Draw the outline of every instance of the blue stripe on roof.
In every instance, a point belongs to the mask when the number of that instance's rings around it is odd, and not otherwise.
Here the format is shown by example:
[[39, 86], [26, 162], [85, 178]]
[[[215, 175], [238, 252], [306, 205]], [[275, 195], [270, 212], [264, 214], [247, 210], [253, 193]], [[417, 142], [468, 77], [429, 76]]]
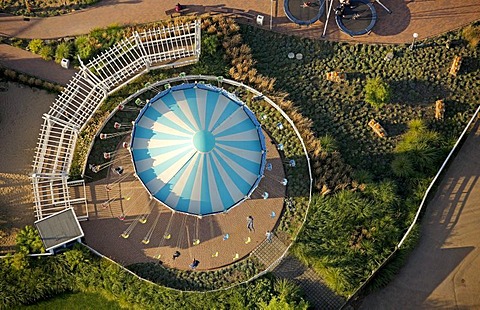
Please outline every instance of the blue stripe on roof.
[[162, 115], [161, 113], [156, 110], [150, 107], [146, 109], [143, 115], [143, 116], [147, 117], [152, 120], [155, 121], [157, 121]]
[[163, 115], [158, 119], [157, 118], [156, 122], [163, 124], [168, 127], [175, 130], [188, 134], [193, 134], [193, 132], [183, 127], [179, 124], [175, 122], [168, 118], [168, 116], [164, 115]]
[[257, 175], [259, 174], [260, 166], [258, 162], [254, 162], [245, 158], [241, 156], [228, 151], [225, 149], [221, 148], [217, 148], [218, 152], [223, 154], [223, 156], [228, 158], [234, 161], [244, 168], [252, 173], [252, 174]]
[[211, 119], [215, 110], [218, 99], [220, 95], [218, 92], [209, 91], [208, 93], [207, 91], [206, 102], [206, 112], [205, 125], [205, 129], [208, 129], [210, 125]]
[[218, 190], [219, 195], [225, 209], [227, 209], [231, 207], [235, 202], [233, 198], [231, 196], [220, 174], [215, 162], [214, 161], [212, 153], [209, 153], [208, 156], [215, 180]]
[[188, 118], [185, 115], [183, 111], [179, 105], [178, 104], [176, 100], [173, 96], [172, 93], [168, 93], [163, 97], [161, 99], [173, 113], [174, 113], [193, 131], [195, 130], [195, 128]]
[[200, 155], [204, 158], [203, 163], [203, 171], [201, 183], [201, 191], [200, 214], [208, 214], [212, 212], [212, 203], [210, 195], [210, 191], [208, 173], [207, 156], [204, 154]]
[[[188, 175], [181, 194], [182, 199], [179, 202], [176, 207], [177, 210], [185, 212], [189, 212], [189, 208], [191, 200], [192, 199], [185, 199], [184, 197], [192, 198], [192, 193], [195, 182], [196, 174], [194, 173], [190, 173], [192, 174]], [[198, 168], [199, 164], [200, 156], [196, 156], [191, 159], [194, 160], [193, 165], [193, 170], [191, 171], [198, 172]], [[185, 173], [186, 165], [177, 173], [180, 175]]]
[[198, 107], [197, 97], [196, 94], [195, 89], [191, 88], [183, 91], [192, 115], [195, 121], [198, 128], [202, 130], [201, 125], [200, 117]]
[[254, 126], [249, 118], [246, 118], [241, 122], [230, 127], [226, 129], [225, 130], [215, 134], [215, 138], [224, 136], [247, 131], [255, 128], [255, 126]]
[[142, 180], [144, 184], [146, 184], [157, 177], [157, 175], [153, 168], [148, 169], [138, 174], [138, 177]]
[[238, 109], [240, 108], [238, 105], [234, 104], [230, 104], [230, 102], [228, 102], [225, 108], [225, 109], [212, 128], [212, 132], [214, 131], [216, 127], [217, 127], [225, 121], [227, 121], [225, 120]]
[[239, 149], [239, 151], [243, 150], [252, 151], [256, 151], [261, 152], [262, 148], [261, 149], [261, 145], [258, 140], [242, 141], [230, 141], [216, 140], [216, 144], [220, 146], [223, 145]]
[[222, 157], [222, 154], [221, 154], [215, 150], [213, 152], [218, 160], [220, 164], [228, 175], [229, 175], [231, 179], [235, 180], [235, 184], [240, 191], [245, 194], [248, 193], [249, 189], [251, 188], [251, 184], [247, 182], [231, 167], [229, 165]]
[[177, 155], [170, 158], [158, 164], [153, 167], [154, 170], [157, 175], [159, 175], [162, 173], [176, 162], [185, 155], [192, 151], [187, 149], [187, 150], [177, 154]]

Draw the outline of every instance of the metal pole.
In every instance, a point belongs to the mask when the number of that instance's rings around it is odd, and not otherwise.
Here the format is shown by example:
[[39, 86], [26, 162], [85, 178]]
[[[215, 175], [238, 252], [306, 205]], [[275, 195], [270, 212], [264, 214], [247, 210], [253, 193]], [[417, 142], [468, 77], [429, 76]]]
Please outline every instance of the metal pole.
[[418, 33], [414, 33], [413, 36], [413, 40], [411, 45], [410, 48], [412, 51], [414, 48], [415, 43], [417, 36], [418, 38]]
[[321, 37], [324, 38], [326, 34], [326, 32], [328, 25], [329, 19], [331, 12], [331, 11], [333, 4], [333, 0], [330, 0], [330, 4], [329, 6], [328, 3], [329, 0], [326, 0], [325, 2], [326, 8], [328, 7], [328, 11], [327, 8], [325, 11], [326, 13], [326, 19], [323, 32]]
[[271, 2], [270, 8], [271, 6], [270, 15], [270, 30], [272, 30], [273, 18], [273, 0], [269, 1]]

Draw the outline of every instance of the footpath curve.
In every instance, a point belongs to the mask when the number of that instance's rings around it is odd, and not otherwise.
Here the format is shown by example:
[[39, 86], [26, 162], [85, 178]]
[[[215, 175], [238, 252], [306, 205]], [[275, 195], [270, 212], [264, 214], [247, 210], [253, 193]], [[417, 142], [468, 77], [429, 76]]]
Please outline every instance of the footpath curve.
[[[360, 42], [391, 43], [411, 43], [413, 32], [419, 33], [419, 39], [434, 36], [460, 27], [480, 19], [480, 6], [477, 0], [465, 0], [461, 1], [441, 0], [426, 1], [414, 0], [405, 1], [395, 0], [384, 0], [381, 2], [394, 12], [389, 15], [380, 5], [375, 4], [378, 15], [377, 23], [370, 35], [352, 38], [338, 30], [332, 14], [330, 19], [326, 36], [327, 40]], [[104, 0], [90, 8], [65, 15], [46, 18], [32, 18], [27, 22], [20, 16], [10, 16], [0, 13], [0, 35], [24, 38], [56, 38], [84, 34], [95, 28], [108, 26], [114, 24], [133, 24], [150, 22], [167, 18], [165, 11], [171, 10], [178, 1], [168, 0], [161, 1], [153, 0], [132, 1], [118, 0]], [[324, 22], [318, 22], [308, 27], [300, 27], [290, 22], [283, 12], [283, 0], [260, 1], [256, 0], [227, 0], [220, 4], [214, 0], [204, 0], [200, 2], [193, 0], [183, 0], [181, 5], [186, 5], [190, 12], [203, 13], [221, 9], [244, 13], [255, 18], [259, 14], [265, 16], [263, 28], [270, 29], [270, 11], [274, 12], [272, 23], [274, 31], [320, 39], [324, 26]]]

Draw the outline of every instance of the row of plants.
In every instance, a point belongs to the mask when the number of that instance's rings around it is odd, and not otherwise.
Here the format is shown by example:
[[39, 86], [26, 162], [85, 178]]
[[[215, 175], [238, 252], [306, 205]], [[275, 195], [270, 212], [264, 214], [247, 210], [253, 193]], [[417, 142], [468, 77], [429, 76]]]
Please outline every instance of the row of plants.
[[77, 292], [92, 294], [99, 294], [116, 300], [122, 308], [158, 309], [158, 305], [164, 305], [169, 308], [192, 309], [274, 309], [271, 305], [278, 305], [286, 309], [307, 309], [308, 305], [302, 298], [297, 287], [288, 281], [276, 280], [270, 276], [263, 277], [251, 283], [238, 286], [232, 289], [203, 294], [187, 293], [167, 289], [139, 279], [112, 262], [94, 256], [82, 245], [76, 244], [73, 249], [48, 257], [30, 257], [28, 251], [38, 251], [36, 244], [27, 251], [24, 243], [35, 244], [38, 238], [30, 234], [31, 229], [27, 233], [18, 235], [29, 235], [31, 242], [22, 241], [18, 244], [23, 247], [14, 255], [9, 255], [0, 261], [0, 308], [11, 308], [34, 303], [40, 300], [51, 298], [62, 293]]
[[252, 258], [246, 259], [218, 270], [208, 271], [186, 271], [162, 266], [164, 265], [153, 263], [140, 263], [129, 265], [128, 269], [145, 279], [149, 280], [160, 285], [186, 291], [208, 291], [228, 287], [236, 283], [240, 283], [248, 280], [260, 272], [259, 267], [259, 263]]
[[0, 3], [0, 11], [6, 13], [15, 15], [35, 17], [46, 17], [59, 15], [69, 13], [89, 6], [98, 2], [98, 0], [50, 0], [46, 1], [40, 0], [5, 0]]
[[52, 92], [57, 93], [63, 91], [63, 86], [34, 77], [24, 73], [19, 73], [13, 70], [0, 67], [0, 80], [6, 80], [18, 82], [27, 85], [34, 87], [43, 89]]

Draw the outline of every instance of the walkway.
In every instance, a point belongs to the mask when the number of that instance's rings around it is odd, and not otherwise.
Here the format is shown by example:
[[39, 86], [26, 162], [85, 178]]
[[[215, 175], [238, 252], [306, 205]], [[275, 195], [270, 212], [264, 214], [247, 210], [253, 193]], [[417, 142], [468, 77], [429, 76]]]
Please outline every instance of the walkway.
[[63, 68], [58, 64], [53, 61], [45, 61], [38, 55], [29, 52], [19, 48], [4, 44], [0, 44], [0, 65], [14, 70], [52, 82], [65, 86], [75, 73], [75, 70], [71, 69], [68, 70]]
[[438, 188], [436, 195], [429, 204], [423, 219], [420, 242], [413, 252], [397, 277], [385, 288], [366, 297], [360, 309], [480, 309], [480, 282], [479, 277], [480, 255], [480, 227], [479, 223], [480, 215], [480, 156], [480, 120], [478, 120], [471, 133], [450, 166]]
[[[376, 3], [375, 5], [379, 18], [373, 32], [367, 36], [352, 38], [340, 32], [335, 23], [333, 16], [330, 20], [327, 39], [361, 42], [394, 43], [407, 43], [411, 41], [413, 32], [418, 32], [420, 40], [424, 38], [434, 36], [459, 27], [480, 19], [480, 7], [477, 0], [464, 0], [460, 1], [442, 0], [409, 0], [405, 1], [393, 0], [383, 0], [381, 1], [394, 12], [390, 15]], [[95, 28], [108, 26], [114, 24], [131, 24], [151, 22], [167, 18], [165, 12], [173, 8], [177, 1], [171, 0], [146, 0], [138, 1], [116, 0], [104, 0], [92, 8], [66, 15], [47, 18], [33, 18], [25, 22], [22, 17], [0, 15], [0, 35], [28, 38], [56, 38], [84, 34]], [[208, 12], [220, 8], [227, 8], [245, 12], [254, 16], [260, 14], [265, 16], [265, 29], [269, 28], [271, 8], [273, 12], [273, 27], [275, 31], [318, 38], [323, 30], [323, 23], [318, 22], [310, 27], [299, 27], [293, 24], [286, 18], [283, 8], [283, 1], [255, 0], [228, 0], [219, 5], [217, 0], [204, 0], [200, 2], [195, 0], [186, 0], [181, 2], [193, 11], [201, 13]]]

